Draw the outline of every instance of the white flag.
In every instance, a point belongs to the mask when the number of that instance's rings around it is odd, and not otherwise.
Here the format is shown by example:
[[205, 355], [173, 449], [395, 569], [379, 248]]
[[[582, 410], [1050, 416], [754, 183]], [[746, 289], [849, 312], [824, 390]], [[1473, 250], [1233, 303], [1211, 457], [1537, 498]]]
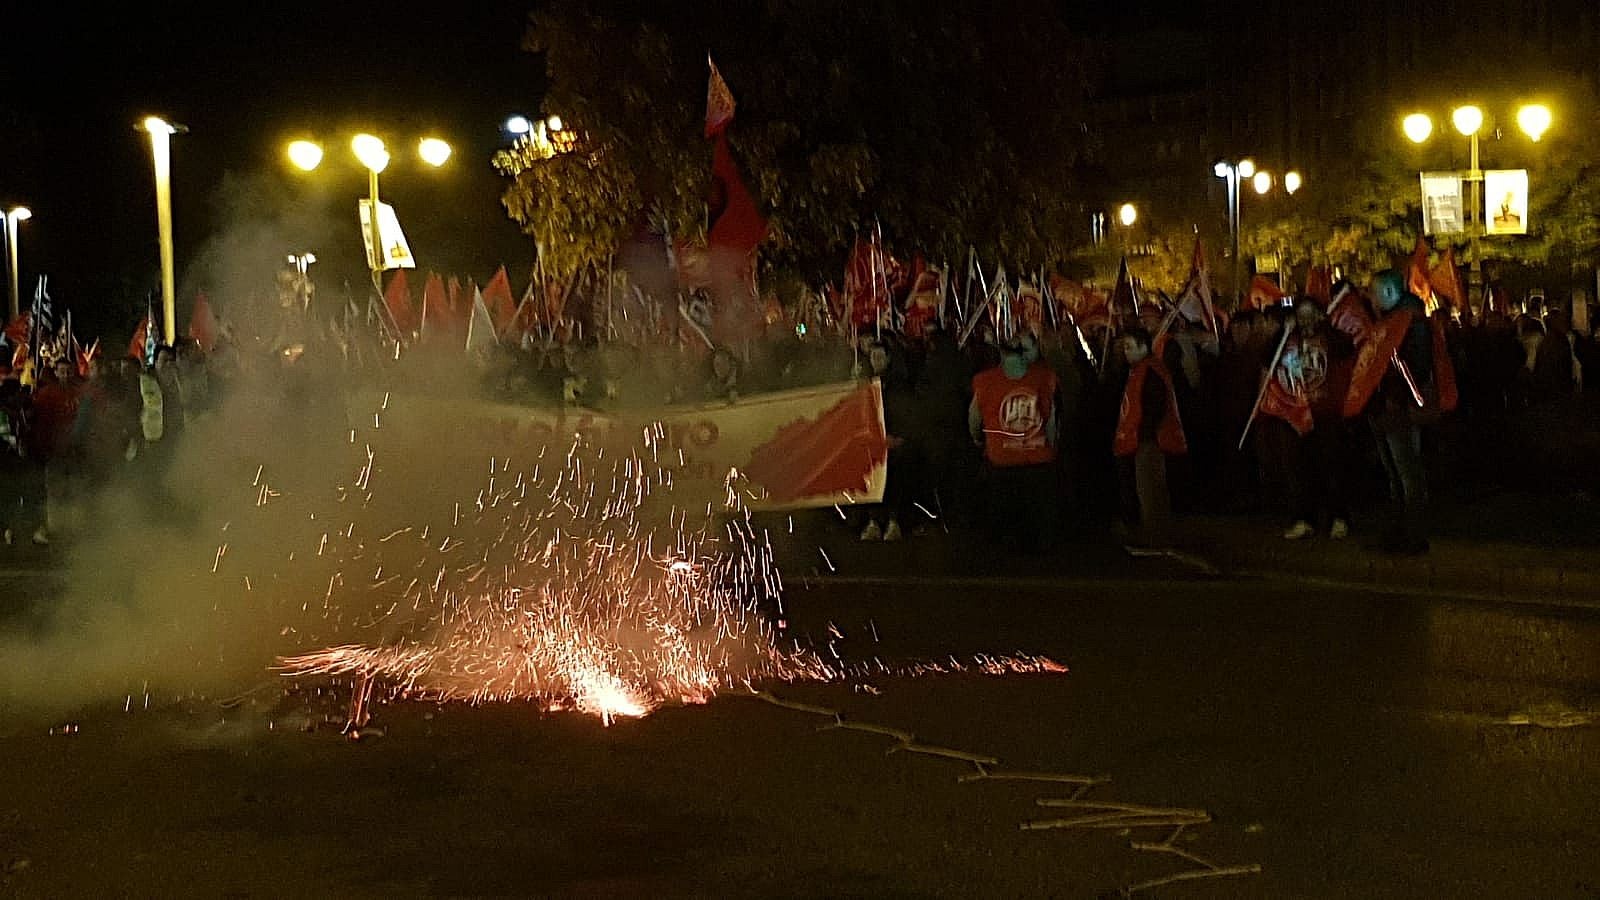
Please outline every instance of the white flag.
[[[392, 206], [379, 202], [379, 236], [384, 249], [381, 259], [381, 265], [373, 267], [385, 270], [400, 268], [415, 268], [416, 264]], [[358, 215], [365, 248], [370, 265], [373, 258], [370, 200], [361, 198], [358, 202]]]
[[466, 341], [466, 349], [469, 353], [478, 352], [486, 352], [499, 345], [491, 317], [480, 290], [474, 284], [474, 299]]

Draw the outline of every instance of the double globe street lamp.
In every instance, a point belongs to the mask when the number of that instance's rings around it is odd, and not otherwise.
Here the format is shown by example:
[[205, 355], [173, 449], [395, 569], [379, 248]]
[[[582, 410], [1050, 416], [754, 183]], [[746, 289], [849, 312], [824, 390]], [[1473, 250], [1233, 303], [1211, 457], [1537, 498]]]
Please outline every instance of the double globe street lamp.
[[[387, 268], [380, 224], [380, 211], [379, 176], [389, 165], [391, 156], [383, 140], [371, 134], [362, 133], [353, 137], [350, 145], [353, 154], [369, 173], [369, 211], [368, 222], [370, 247], [369, 262], [375, 286], [382, 292], [381, 273]], [[303, 139], [291, 142], [287, 148], [287, 156], [296, 168], [308, 172], [317, 169], [325, 156], [322, 146], [312, 141]], [[444, 140], [434, 137], [428, 137], [418, 141], [417, 156], [426, 164], [435, 168], [443, 166], [452, 154], [452, 147]]]

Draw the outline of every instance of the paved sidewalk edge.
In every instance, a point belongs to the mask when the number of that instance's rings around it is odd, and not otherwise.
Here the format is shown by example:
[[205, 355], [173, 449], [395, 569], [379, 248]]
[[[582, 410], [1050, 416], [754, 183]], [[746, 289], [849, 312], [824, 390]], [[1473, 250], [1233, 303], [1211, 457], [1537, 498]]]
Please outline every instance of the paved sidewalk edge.
[[1478, 591], [1402, 582], [1358, 581], [1302, 572], [1245, 567], [1226, 570], [1221, 576], [1186, 579], [1030, 575], [1024, 576], [981, 575], [918, 576], [829, 574], [793, 580], [792, 584], [803, 588], [836, 586], [877, 586], [900, 587], [949, 586], [982, 588], [1043, 590], [1048, 589], [1103, 588], [1114, 585], [1137, 589], [1210, 589], [1222, 584], [1257, 581], [1297, 584], [1329, 590], [1347, 590], [1413, 598], [1565, 609], [1600, 610], [1600, 598], [1591, 595], [1573, 596], [1561, 593], [1527, 593]]

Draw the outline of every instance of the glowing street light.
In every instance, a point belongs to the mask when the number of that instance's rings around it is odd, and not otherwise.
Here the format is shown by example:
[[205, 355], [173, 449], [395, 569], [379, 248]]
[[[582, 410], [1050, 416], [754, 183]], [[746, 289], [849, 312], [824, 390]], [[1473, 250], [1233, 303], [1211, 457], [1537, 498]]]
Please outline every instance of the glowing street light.
[[513, 115], [507, 119], [503, 126], [508, 133], [519, 136], [527, 134], [533, 130], [533, 124], [528, 118], [522, 115]]
[[[1228, 204], [1229, 224], [1233, 263], [1233, 285], [1235, 291], [1242, 291], [1240, 243], [1241, 219], [1240, 196], [1243, 190], [1243, 182], [1248, 179], [1257, 195], [1265, 195], [1271, 191], [1275, 180], [1269, 171], [1259, 170], [1252, 159], [1246, 158], [1235, 161], [1221, 160], [1214, 164], [1213, 171], [1216, 176], [1225, 180], [1228, 187]], [[1286, 192], [1294, 194], [1303, 184], [1302, 176], [1296, 170], [1284, 174], [1283, 180]]]
[[1433, 121], [1427, 114], [1418, 112], [1406, 116], [1402, 123], [1403, 130], [1408, 139], [1417, 144], [1425, 143], [1431, 135], [1433, 128]]
[[383, 141], [372, 135], [363, 133], [355, 136], [351, 142], [351, 149], [357, 158], [374, 176], [384, 171], [391, 159]]
[[[1451, 123], [1459, 133], [1469, 139], [1469, 169], [1455, 174], [1470, 184], [1468, 220], [1475, 223], [1482, 213], [1483, 172], [1480, 168], [1479, 141], [1485, 118], [1484, 110], [1473, 104], [1464, 104], [1451, 110]], [[1527, 104], [1517, 110], [1516, 117], [1519, 128], [1534, 142], [1538, 142], [1552, 125], [1553, 115], [1549, 107], [1542, 104]], [[1407, 137], [1415, 143], [1420, 144], [1428, 140], [1432, 133], [1432, 121], [1425, 113], [1417, 112], [1406, 116], [1402, 121], [1402, 127]], [[1470, 235], [1473, 249], [1469, 273], [1469, 291], [1474, 291], [1481, 285], [1481, 270], [1480, 255], [1477, 251], [1478, 233], [1473, 230]]]
[[1553, 117], [1550, 109], [1542, 104], [1529, 104], [1521, 107], [1517, 113], [1517, 122], [1520, 129], [1534, 142], [1538, 142], [1551, 125]]
[[150, 137], [156, 187], [163, 309], [163, 330], [165, 343], [170, 346], [176, 342], [174, 255], [172, 231], [170, 135], [187, 129], [172, 124], [157, 116], [148, 116], [139, 123], [138, 129], [147, 132]]
[[4, 212], [4, 231], [8, 254], [8, 277], [10, 320], [15, 320], [20, 314], [20, 303], [19, 242], [18, 223], [29, 220], [32, 216], [31, 210], [24, 206], [16, 206]]
[[[370, 232], [371, 252], [369, 264], [375, 283], [381, 291], [381, 274], [384, 269], [383, 248], [380, 221], [379, 175], [386, 170], [392, 158], [383, 139], [368, 133], [359, 133], [350, 140], [350, 147], [353, 154], [369, 174], [369, 195], [370, 211], [368, 227]], [[323, 157], [322, 146], [308, 140], [298, 140], [288, 144], [287, 153], [292, 163], [301, 170], [310, 171], [318, 167]], [[436, 137], [427, 137], [420, 140], [417, 146], [417, 157], [433, 168], [442, 167], [450, 158], [454, 149], [447, 142]], [[303, 272], [303, 266], [315, 261], [314, 258], [299, 263]], [[508, 129], [513, 127], [515, 118], [507, 123]]]
[[1124, 227], [1131, 227], [1137, 221], [1138, 213], [1136, 206], [1132, 203], [1123, 203], [1119, 208], [1118, 216], [1121, 223]]
[[418, 151], [424, 162], [436, 168], [442, 166], [450, 157], [452, 149], [448, 143], [438, 138], [429, 137], [420, 141]]
[[304, 171], [311, 171], [317, 168], [322, 160], [324, 153], [320, 145], [307, 140], [296, 140], [289, 144], [287, 151], [288, 156], [292, 164]]
[[1482, 110], [1476, 106], [1468, 104], [1457, 108], [1452, 111], [1451, 118], [1453, 125], [1462, 136], [1475, 137], [1482, 126], [1483, 120]]

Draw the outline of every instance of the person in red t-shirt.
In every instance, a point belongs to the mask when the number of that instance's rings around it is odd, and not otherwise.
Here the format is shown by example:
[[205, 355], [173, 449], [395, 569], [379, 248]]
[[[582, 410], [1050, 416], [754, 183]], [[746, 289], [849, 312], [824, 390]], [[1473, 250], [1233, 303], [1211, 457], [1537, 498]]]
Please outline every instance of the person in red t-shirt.
[[1001, 365], [986, 369], [973, 378], [968, 420], [970, 435], [982, 449], [984, 461], [983, 495], [994, 535], [1015, 537], [1030, 549], [1038, 549], [1053, 532], [1057, 486], [1056, 482], [1058, 382], [1054, 372], [1039, 360], [1037, 346], [1030, 334], [1001, 348]]

